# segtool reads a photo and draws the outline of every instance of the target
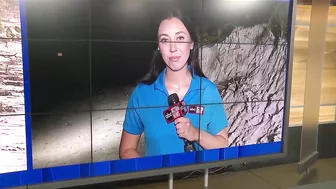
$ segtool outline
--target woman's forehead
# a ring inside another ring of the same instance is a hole
[[[175,35],[183,33],[188,34],[188,30],[187,29],[181,20],[177,18],[173,17],[173,18],[163,20],[160,24],[158,31],[158,35]]]

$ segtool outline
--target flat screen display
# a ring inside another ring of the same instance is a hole
[[[0,66],[0,157],[4,157],[4,161],[0,161],[0,187],[27,185],[89,177],[157,169],[281,153],[283,149],[285,119],[287,86],[291,81],[287,82],[291,32],[291,14],[292,2],[284,0],[259,0],[253,1],[205,0],[101,0],[97,1],[85,0],[0,0],[1,17],[0,30],[1,39]]]

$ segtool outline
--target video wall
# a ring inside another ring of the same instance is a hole
[[[0,70],[0,187],[25,185],[87,177],[156,169],[279,153],[283,152],[283,129],[288,123],[284,123],[286,97],[287,77],[289,61],[292,1],[280,0],[233,1],[227,0],[96,0],[0,0],[1,17],[0,30],[1,39]]]

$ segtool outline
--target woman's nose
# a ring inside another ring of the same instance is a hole
[[[176,42],[175,41],[171,41],[173,42],[170,42],[170,51],[173,52],[177,50],[176,46]]]

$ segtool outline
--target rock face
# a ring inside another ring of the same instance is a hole
[[[25,117],[24,115],[25,111],[24,98],[23,75],[22,50],[20,37],[21,37],[19,1],[10,0],[0,0],[0,37],[2,38],[0,41],[0,115],[0,155],[1,159],[0,164],[0,173],[24,170],[26,169],[26,149],[25,126]],[[20,114],[18,115],[12,115],[14,114]]]
[[[273,45],[276,39],[266,25],[258,25],[248,28],[237,28],[221,43],[210,45],[206,45],[201,49],[202,69],[205,74],[208,78],[216,83],[221,94],[229,121],[229,140],[230,146],[253,144],[277,141],[281,141],[283,118],[286,71],[286,58],[287,48],[285,40],[279,39],[278,45]]]

